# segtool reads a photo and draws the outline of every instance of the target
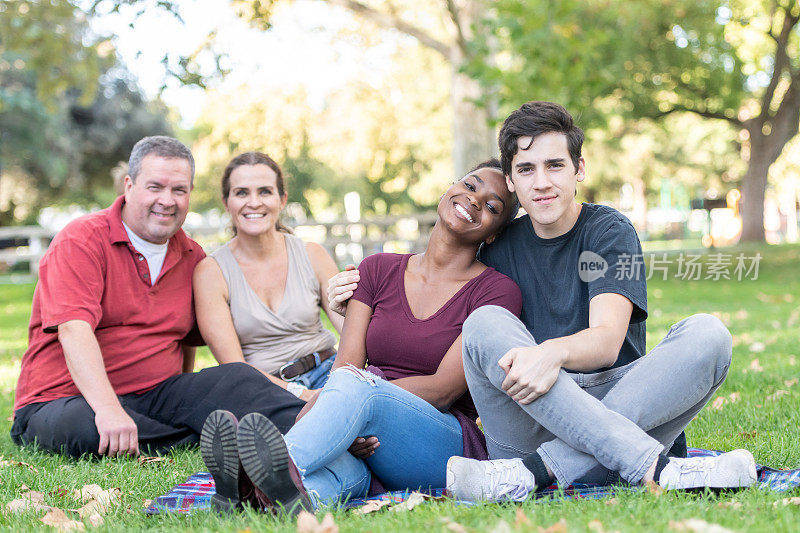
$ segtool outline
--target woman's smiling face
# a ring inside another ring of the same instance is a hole
[[[439,218],[450,228],[458,233],[474,237],[474,242],[481,242],[496,234],[508,219],[514,203],[513,196],[507,187],[501,169],[485,167],[471,172],[455,183],[447,190],[440,200],[438,208]]]

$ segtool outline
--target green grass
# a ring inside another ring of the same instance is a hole
[[[689,445],[721,449],[744,447],[752,451],[757,461],[779,467],[800,467],[800,384],[788,385],[784,382],[800,376],[800,283],[797,266],[800,262],[800,246],[767,246],[754,248],[721,250],[725,253],[759,252],[763,255],[758,280],[685,281],[677,279],[649,281],[648,349],[659,341],[671,324],[695,312],[709,312],[721,317],[734,335],[734,360],[727,380],[716,396],[739,399],[725,402],[721,409],[705,408],[687,429]],[[143,501],[161,494],[203,467],[198,450],[181,450],[169,455],[170,461],[146,467],[130,460],[74,461],[15,446],[8,436],[15,383],[27,338],[27,324],[33,285],[3,285],[0,289],[0,413],[0,453],[4,458],[31,463],[38,473],[21,466],[0,466],[0,504],[18,497],[23,485],[46,493],[47,503],[63,508],[78,508],[79,504],[64,494],[91,482],[122,489],[122,503],[109,513],[99,530],[209,530],[296,531],[295,523],[251,512],[226,516],[205,512],[189,516],[170,515],[147,517],[141,512]],[[448,531],[447,522],[454,521],[473,531],[494,530],[503,519],[513,531],[537,530],[565,519],[569,531],[589,531],[589,523],[599,519],[606,531],[671,531],[669,522],[695,517],[738,531],[796,531],[800,522],[800,505],[772,507],[774,502],[799,493],[779,494],[752,490],[722,495],[670,493],[657,497],[648,493],[620,494],[612,501],[526,502],[520,506],[532,525],[515,526],[516,505],[455,506],[449,501],[425,504],[407,513],[383,512],[362,517],[343,511],[333,511],[341,531]],[[16,515],[0,514],[0,528],[19,529],[49,529],[38,521],[43,512]],[[214,364],[209,352],[204,348],[197,357],[200,367]],[[736,508],[718,505],[729,500],[742,504]],[[746,371],[757,358],[759,371]],[[781,396],[773,396],[777,390],[789,391]]]

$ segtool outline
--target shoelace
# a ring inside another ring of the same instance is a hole
[[[526,497],[530,489],[520,482],[521,475],[518,465],[513,463],[496,462],[492,461],[487,467],[486,471],[489,477],[492,496],[497,499],[502,499],[507,497],[511,499],[518,499]]]
[[[699,475],[701,481],[704,483],[708,482],[709,475],[715,465],[714,457],[699,457],[697,458],[691,458],[683,460],[678,464],[679,468],[679,474],[681,478],[690,477],[695,481]]]

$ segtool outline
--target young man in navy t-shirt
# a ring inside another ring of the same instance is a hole
[[[563,106],[548,102],[529,102],[506,118],[499,136],[502,167],[510,190],[516,193],[527,214],[514,221],[495,242],[482,248],[478,259],[514,279],[523,293],[521,320],[495,305],[479,308],[463,325],[463,354],[468,385],[482,420],[491,460],[482,462],[453,456],[447,466],[447,487],[457,497],[470,500],[524,499],[530,492],[556,482],[564,486],[577,482],[604,484],[622,480],[635,484],[655,481],[665,488],[724,487],[748,486],[756,480],[752,454],[742,449],[709,459],[669,457],[666,452],[678,441],[678,455],[685,446],[682,431],[725,380],[731,358],[731,335],[718,319],[708,314],[694,315],[673,325],[666,337],[651,351],[645,354],[646,282],[640,242],[630,221],[611,207],[575,202],[577,184],[585,179],[585,163],[581,155],[583,133]]]

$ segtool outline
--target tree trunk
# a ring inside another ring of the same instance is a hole
[[[765,242],[764,219],[764,207],[765,193],[768,181],[768,170],[772,163],[765,145],[766,139],[760,131],[750,131],[750,156],[747,170],[742,179],[742,190],[741,211],[743,224],[741,242]]]
[[[479,82],[458,72],[458,66],[453,66],[451,100],[453,115],[453,148],[452,152],[455,175],[461,177],[476,164],[498,154],[498,149],[494,130],[490,125],[489,109],[476,106],[473,101],[481,96],[482,88]]]

